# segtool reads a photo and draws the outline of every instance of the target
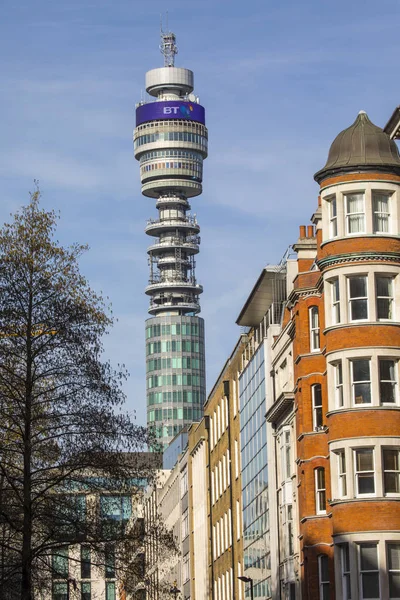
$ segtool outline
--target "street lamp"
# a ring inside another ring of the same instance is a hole
[[[238,579],[245,583],[250,583],[251,600],[254,600],[253,591],[253,579],[249,577],[243,576],[239,576]]]
[[[170,589],[170,593],[174,595],[175,600],[177,600],[177,597],[180,592],[180,591],[177,587],[177,582],[176,579],[173,583],[173,587]]]

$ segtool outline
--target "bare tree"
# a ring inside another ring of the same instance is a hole
[[[143,458],[135,460],[136,453],[143,450],[148,440],[146,430],[134,424],[122,408],[124,400],[121,384],[126,374],[123,368],[114,369],[103,357],[102,338],[112,324],[112,317],[102,297],[93,291],[79,269],[78,260],[87,247],[76,244],[64,249],[55,239],[57,217],[54,212],[40,209],[38,188],[31,196],[31,202],[0,230],[0,593],[1,598],[33,599],[35,585],[43,585],[48,579],[60,544],[86,543],[101,554],[106,542],[127,540],[127,527],[113,527],[97,518],[87,519],[87,513],[99,514],[99,493],[123,495],[139,494],[144,481],[151,477],[152,467]],[[133,526],[131,544],[139,533]]]

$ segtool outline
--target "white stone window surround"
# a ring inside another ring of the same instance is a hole
[[[354,182],[346,182],[339,184],[326,187],[321,191],[322,217],[322,242],[344,238],[368,235],[391,236],[398,236],[400,231],[400,213],[399,209],[400,191],[400,186],[393,183],[382,181],[358,181]],[[365,225],[365,233],[347,233],[346,220],[346,210],[345,195],[354,193],[364,193]],[[373,192],[384,194],[390,196],[390,214],[389,231],[374,233],[373,210],[372,196]],[[337,236],[332,236],[333,228],[331,222],[331,210],[330,201],[336,197],[336,208]]]
[[[329,442],[331,485],[332,501],[369,498],[379,499],[390,498],[400,498],[400,493],[384,493],[383,449],[394,449],[400,448],[400,436],[390,436],[386,437],[370,437],[348,438]],[[355,457],[355,451],[358,449],[368,449],[374,449],[375,492],[370,494],[357,494],[355,478],[356,474]],[[340,484],[339,459],[338,455],[339,451],[344,451],[346,466],[346,496],[341,496]]]
[[[333,327],[341,327],[347,324],[352,325],[360,323],[386,323],[399,322],[400,310],[398,305],[396,308],[396,302],[400,297],[400,268],[396,264],[368,264],[363,265],[339,267],[328,271],[324,277],[324,291],[326,299],[325,306],[325,317],[326,329]],[[368,319],[362,320],[351,320],[349,301],[349,277],[367,276],[368,314]],[[379,276],[392,278],[392,293],[393,297],[392,310],[392,319],[378,319],[377,312],[377,292],[376,277]],[[334,297],[333,282],[338,278],[339,286],[340,310],[340,322],[336,324],[333,312]]]
[[[310,352],[320,352],[320,329],[319,308],[315,305],[309,307],[309,325],[310,347]],[[287,366],[287,361],[285,360],[281,366],[286,372]]]
[[[400,404],[399,383],[400,349],[397,347],[381,347],[377,348],[376,346],[368,348],[353,348],[342,351],[330,353],[327,357],[328,412],[339,412],[346,409],[363,410],[370,408],[399,408]],[[351,360],[358,359],[370,359],[371,402],[367,404],[363,403],[357,404],[353,403],[352,390]],[[395,360],[395,371],[396,381],[395,402],[380,404],[379,359]],[[337,399],[335,378],[336,374],[336,365],[341,361],[342,362],[343,392],[343,406],[336,406]]]
[[[361,594],[360,577],[360,544],[369,543],[376,543],[378,547],[378,561],[379,575],[380,597],[389,599],[388,560],[387,545],[391,543],[400,544],[400,532],[396,531],[361,532],[337,535],[334,536],[335,591],[337,600],[347,600],[343,594],[342,568],[341,559],[341,546],[344,544],[349,544],[350,577],[351,585],[351,598],[362,598]]]

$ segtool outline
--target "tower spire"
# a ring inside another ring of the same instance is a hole
[[[162,19],[161,17],[160,30],[160,35],[161,39],[160,50],[164,57],[164,67],[174,67],[175,56],[178,52],[178,49],[176,45],[176,37],[174,33],[168,31],[168,12],[167,14],[167,31],[163,31],[162,23]]]

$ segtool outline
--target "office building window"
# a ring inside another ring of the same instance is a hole
[[[396,402],[397,396],[397,379],[396,375],[397,369],[397,362],[389,359],[379,359],[379,380],[380,402],[382,404],[389,403],[391,404]]]
[[[365,599],[380,599],[379,571],[378,564],[378,551],[377,544],[371,543],[359,543],[360,565],[360,583],[361,593],[360,598]]]
[[[337,237],[338,233],[337,212],[337,204],[336,197],[333,197],[333,198],[329,200],[329,206],[330,228],[330,238]]]
[[[187,554],[183,557],[182,566],[182,579],[183,583],[184,583],[189,580],[190,576],[190,561],[189,563],[190,556],[191,555]]]
[[[52,572],[53,578],[58,579],[67,579],[69,575],[69,551],[68,546],[56,548],[53,552],[52,559]]]
[[[90,547],[85,546],[81,546],[81,578],[84,579],[90,579],[91,577],[91,551]]]
[[[189,534],[189,514],[187,510],[183,513],[182,518],[182,540],[184,540]]]
[[[390,233],[390,199],[388,195],[374,192],[372,197],[373,213],[373,229],[374,233]]]
[[[291,447],[290,430],[284,430],[281,439],[282,440],[281,451],[281,462],[282,476],[282,480],[290,479],[291,475]]]
[[[310,347],[311,351],[316,351],[320,349],[320,336],[319,315],[318,308],[314,306],[309,309],[310,336]]]
[[[68,583],[66,582],[53,582],[52,591],[52,600],[68,600]]]
[[[311,386],[312,396],[313,418],[313,424],[314,430],[319,430],[323,425],[323,416],[322,401],[322,397],[321,384],[316,384]]]
[[[293,512],[292,505],[290,504],[288,505],[287,506],[287,527],[288,547],[288,551],[290,557],[294,554],[294,543],[293,520]]]
[[[364,194],[360,193],[356,193],[354,194],[349,194],[345,196],[346,219],[347,234],[356,234],[365,232],[365,217]]]
[[[91,583],[89,582],[81,582],[81,599],[84,600],[91,600]]]
[[[353,404],[371,404],[371,386],[370,363],[370,359],[355,359],[351,361],[351,375],[352,397]]]
[[[326,494],[325,473],[325,469],[321,467],[315,468],[315,488],[316,510],[316,514],[322,514],[326,513]]]
[[[362,449],[358,449],[354,451],[355,457],[355,488],[357,496],[364,495],[375,495],[375,481],[374,458],[374,450],[371,448],[364,448]]]
[[[331,281],[332,308],[332,324],[336,324],[340,323],[340,299],[339,282],[339,278],[335,278],[335,279]]]
[[[329,600],[330,595],[329,590],[329,560],[327,555],[318,555],[318,564],[319,586],[319,600]]]
[[[389,543],[387,546],[388,574],[389,584],[389,598],[394,600],[400,598],[400,544]]]
[[[105,549],[105,578],[110,579],[115,578],[115,549],[113,544],[106,544]]]
[[[105,587],[106,594],[104,595],[106,596],[105,600],[116,600],[116,586],[115,582],[106,582]]]
[[[368,319],[368,304],[367,281],[367,276],[353,276],[348,278],[348,286],[349,308],[349,316],[351,321],[366,320]]]
[[[395,493],[396,494],[400,493],[400,473],[399,452],[399,448],[383,448],[383,464],[384,486],[384,493],[387,494]]]
[[[375,283],[376,281],[376,304],[377,318],[384,320],[392,320],[394,317],[393,277],[387,276],[376,276]]]
[[[182,471],[181,474],[181,498],[187,493],[188,489],[188,474],[186,466]]]

